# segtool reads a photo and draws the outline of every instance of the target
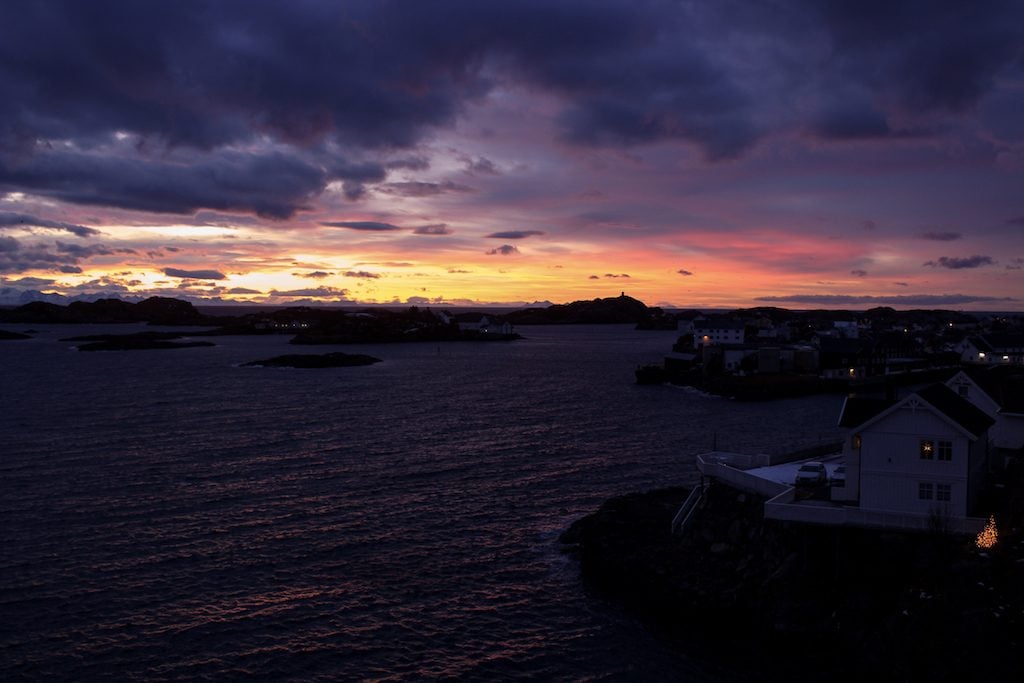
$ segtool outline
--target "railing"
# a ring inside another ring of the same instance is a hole
[[[671,529],[671,534],[681,533],[684,531],[703,495],[704,490],[702,484],[694,487],[672,520]]]
[[[744,470],[750,466],[761,456],[746,456],[738,454],[716,452],[703,454],[697,456],[697,466],[699,471],[706,476],[712,477],[736,488],[769,498],[777,495],[790,487],[749,473]]]

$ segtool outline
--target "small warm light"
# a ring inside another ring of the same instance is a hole
[[[862,436],[858,434],[853,436],[852,441],[852,447],[859,450],[862,445]]]
[[[924,441],[921,447],[922,452],[928,454],[932,454],[934,447],[932,441]]]
[[[1009,356],[1008,355],[1004,355],[1002,358],[1003,361],[1007,361],[1009,360]]]
[[[849,368],[848,372],[850,377],[855,377],[855,369],[853,368]]]
[[[990,516],[985,528],[976,536],[976,546],[981,549],[988,549],[993,547],[996,543],[998,539],[998,534],[995,521],[994,516]]]
[[[985,358],[986,356],[985,352],[979,352],[978,354],[979,358]]]

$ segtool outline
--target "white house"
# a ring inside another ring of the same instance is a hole
[[[745,326],[743,322],[731,320],[705,320],[695,320],[693,330],[694,348],[699,348],[710,345],[733,344],[742,344],[744,340]]]
[[[460,330],[476,331],[482,334],[511,334],[512,330],[512,325],[507,322],[492,321],[488,316],[480,314],[463,314],[456,317],[458,324]]]
[[[990,441],[994,447],[1006,449],[1024,449],[1024,371],[1012,366],[998,366],[996,367],[976,368],[969,371],[960,371],[946,381],[947,385],[961,397],[969,401],[994,420],[994,424],[990,430]]]
[[[843,448],[847,471],[845,488],[833,490],[833,499],[846,501],[865,511],[900,514],[926,518],[963,519],[970,516],[988,473],[988,429],[994,422],[987,414],[944,384],[935,384],[894,403],[874,402],[848,398],[844,406],[839,425],[850,429]]]
[[[1024,365],[1024,335],[1004,333],[990,333],[983,335],[967,337],[960,348],[962,362],[983,365]]]

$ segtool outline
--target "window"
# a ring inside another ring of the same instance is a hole
[[[852,436],[852,448],[856,450],[860,450],[862,446],[862,438],[860,434]]]
[[[930,460],[934,459],[935,447],[934,441],[930,440],[920,440],[920,458]]]
[[[938,501],[951,501],[951,484],[936,484],[935,491],[935,499]]]
[[[952,461],[952,442],[948,441],[939,441],[937,447],[937,459],[941,461]]]
[[[922,500],[933,500],[933,485],[930,483],[919,483],[918,498]]]

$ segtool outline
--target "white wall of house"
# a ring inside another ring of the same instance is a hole
[[[977,460],[978,454],[971,458],[971,439],[961,430],[923,405],[916,408],[906,406],[886,415],[859,432],[862,442],[859,472],[860,508],[929,514],[934,512],[959,517],[967,516],[969,495],[968,482],[969,460]],[[936,451],[931,459],[921,458],[921,440],[931,441]],[[943,442],[951,444],[951,460],[940,460],[937,452]],[[941,500],[947,490],[949,501]]]
[[[704,326],[700,324],[695,324],[693,333],[694,337],[694,347],[697,348],[713,344],[739,344],[744,342],[744,330],[743,326],[729,327]]]

